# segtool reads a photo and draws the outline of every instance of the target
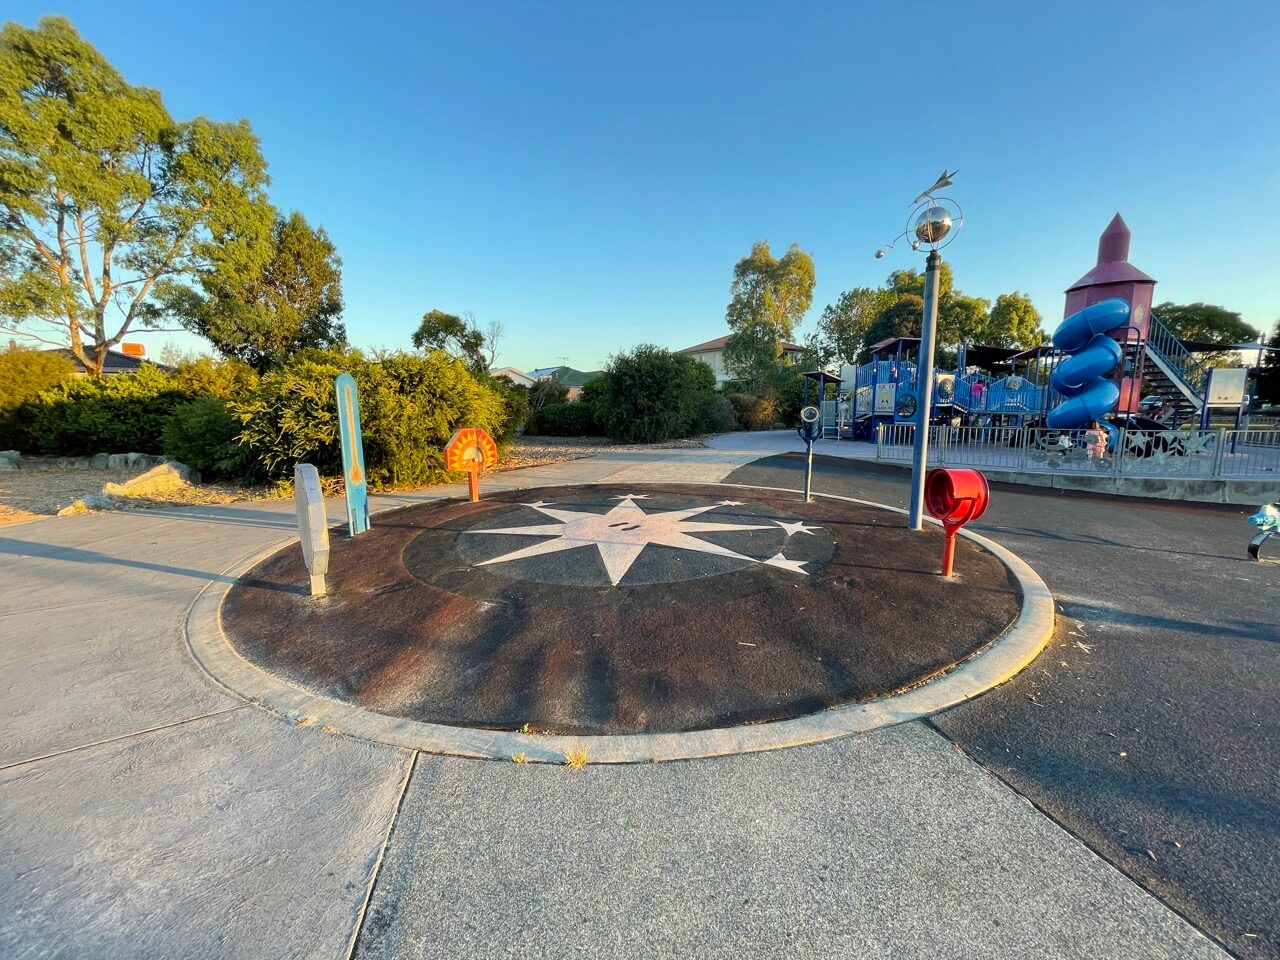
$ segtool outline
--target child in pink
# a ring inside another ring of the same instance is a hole
[[[1084,437],[1088,459],[1101,459],[1105,454],[1109,438],[1108,433],[1097,421],[1093,421],[1089,428],[1084,433]]]

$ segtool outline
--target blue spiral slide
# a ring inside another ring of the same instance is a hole
[[[1095,420],[1102,420],[1114,411],[1119,401],[1120,389],[1115,382],[1105,378],[1120,364],[1123,355],[1119,343],[1104,333],[1128,322],[1130,310],[1128,303],[1121,298],[1108,298],[1065,317],[1053,335],[1052,343],[1068,357],[1056,366],[1050,380],[1052,387],[1067,399],[1049,412],[1046,423],[1050,429],[1074,429],[1087,427]]]

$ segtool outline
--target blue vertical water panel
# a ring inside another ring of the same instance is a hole
[[[335,380],[335,389],[338,409],[345,492],[347,505],[349,533],[353,536],[368,530],[370,526],[367,489],[360,420],[359,400],[355,381],[350,374],[342,373]]]

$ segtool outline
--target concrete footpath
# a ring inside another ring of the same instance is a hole
[[[1158,958],[1226,957],[1221,949],[922,723],[774,753],[646,766],[563,768],[443,758],[332,735],[315,726],[295,727],[223,691],[197,668],[183,645],[183,618],[198,592],[247,558],[294,536],[290,502],[54,518],[0,529],[0,723],[0,957],[23,958],[645,957]],[[709,449],[617,455],[503,474],[487,487],[507,489],[573,481],[716,481],[763,451]],[[457,493],[444,489],[374,500],[376,509]]]

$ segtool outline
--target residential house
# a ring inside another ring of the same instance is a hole
[[[554,380],[568,389],[568,400],[572,401],[577,399],[581,392],[583,386],[602,376],[605,371],[596,371],[582,372],[567,366],[534,369],[527,374],[536,381],[543,380]]]
[[[690,355],[711,367],[719,385],[734,380],[725,366],[723,353],[729,334],[679,351],[679,353]],[[799,363],[803,349],[800,345],[784,342],[782,346],[784,362]]]

